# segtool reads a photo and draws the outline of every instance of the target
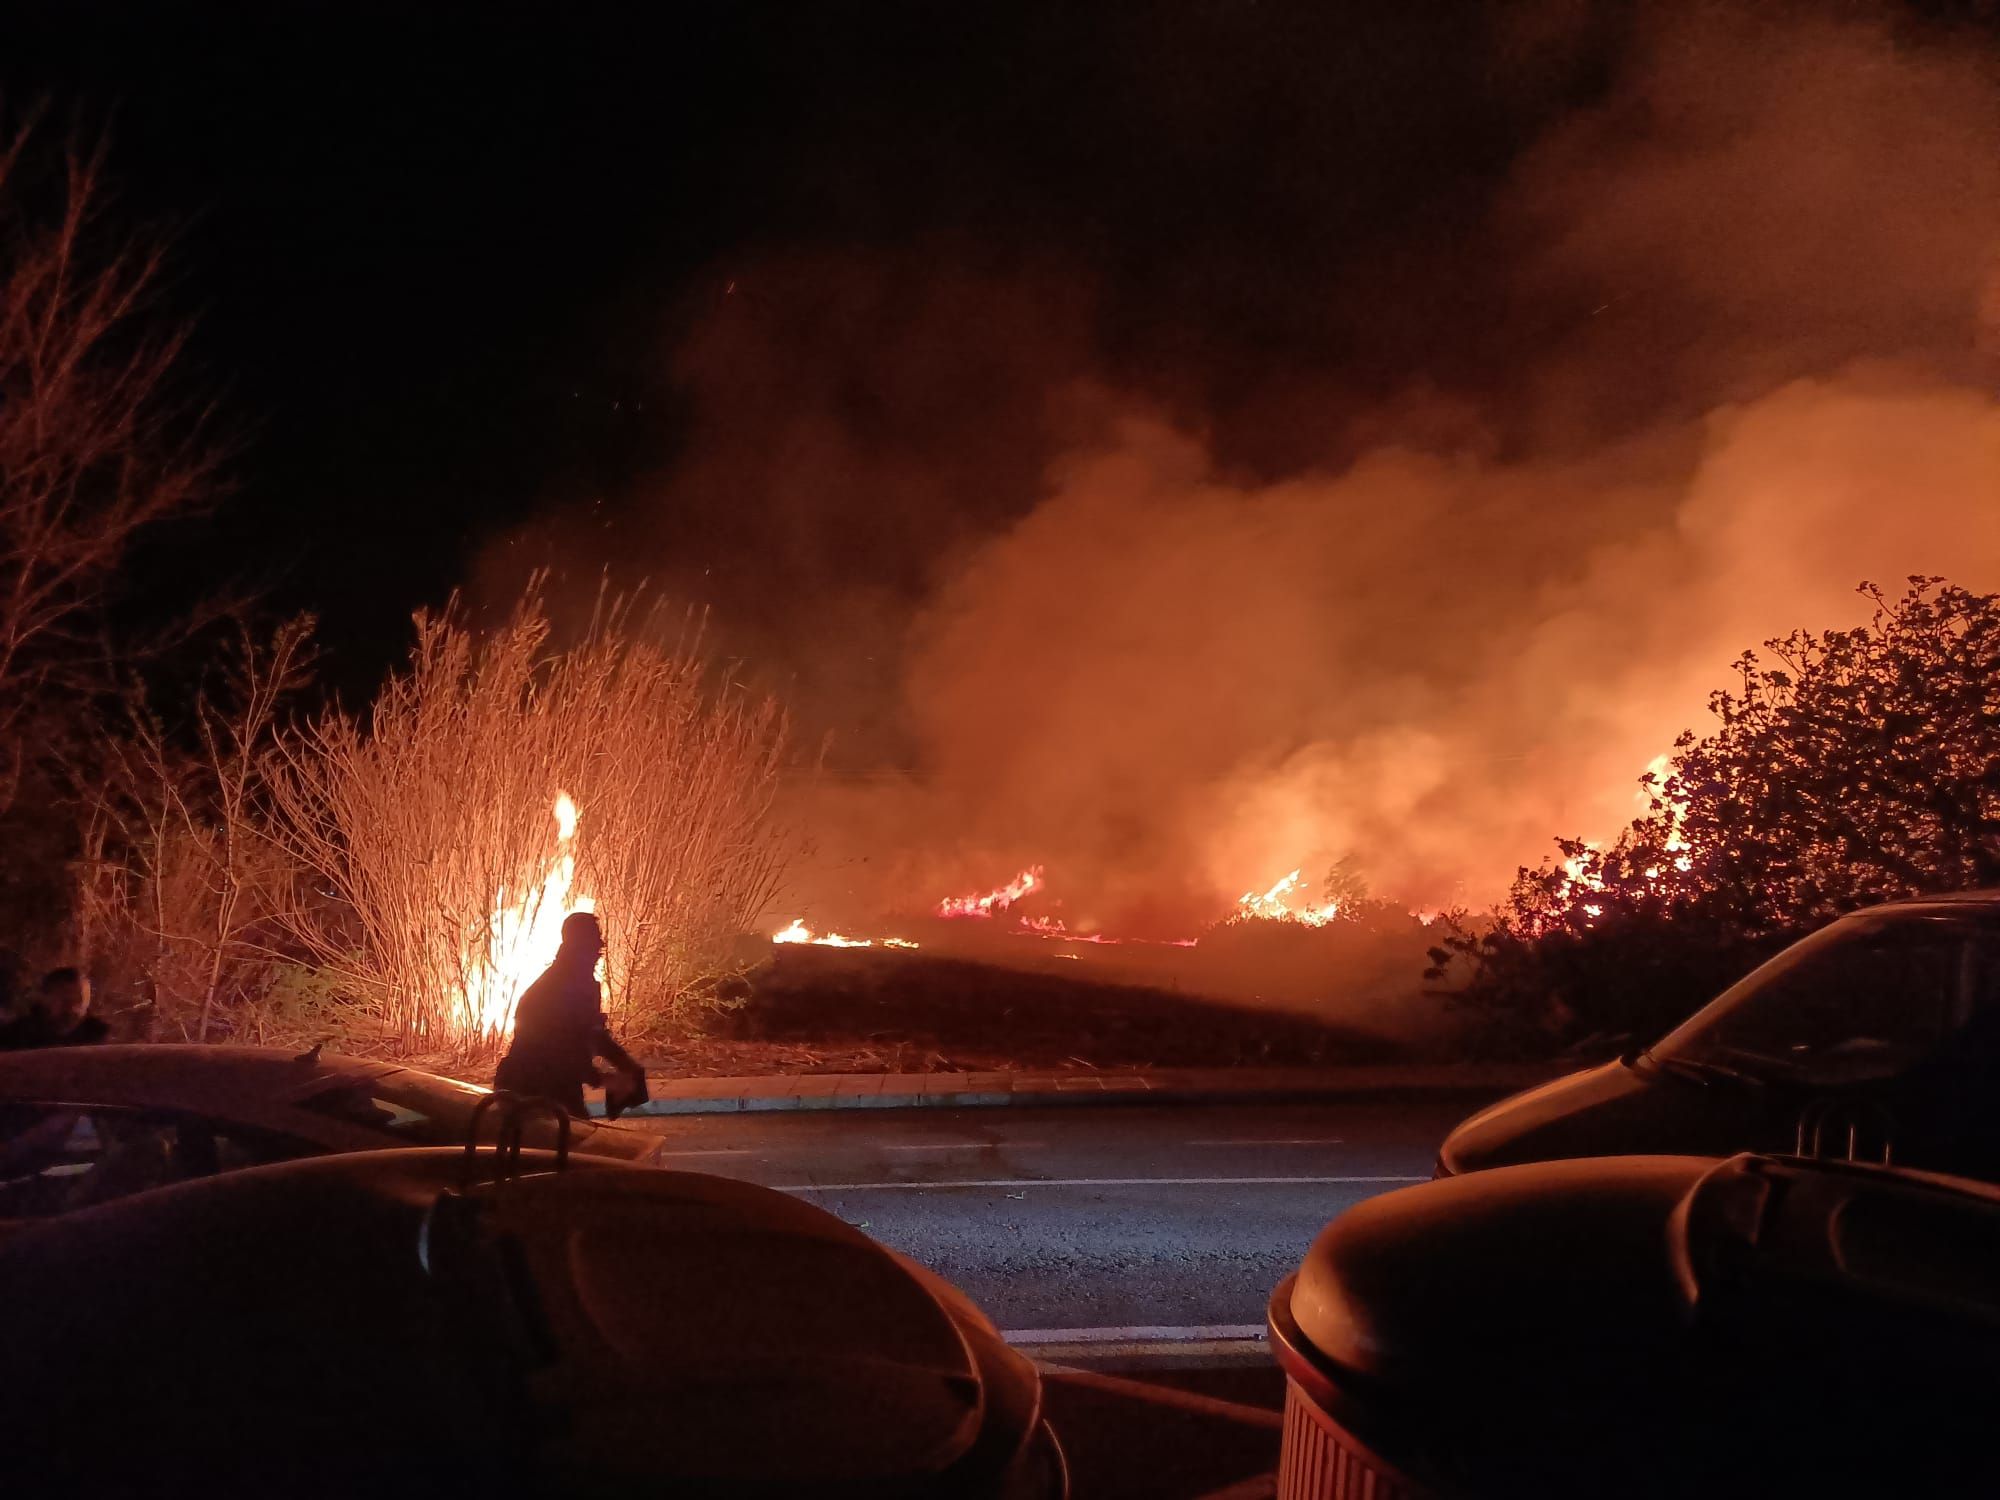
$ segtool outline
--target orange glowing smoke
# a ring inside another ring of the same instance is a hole
[[[946,898],[936,907],[936,916],[949,919],[991,917],[996,911],[1003,911],[1031,892],[1039,888],[1043,882],[1043,867],[1038,865],[1022,871],[1005,885],[981,895],[970,895]]]
[[[496,893],[494,908],[483,932],[469,941],[462,961],[465,978],[464,1011],[474,1031],[486,1037],[502,1038],[512,1031],[515,1005],[520,993],[553,961],[560,946],[562,921],[573,912],[594,910],[594,898],[574,891],[576,864],[574,845],[580,814],[568,793],[559,791],[552,810],[558,832],[556,852],[540,876],[511,901],[505,888]]]

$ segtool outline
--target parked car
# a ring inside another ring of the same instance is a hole
[[[1269,1339],[1289,1381],[1278,1492],[1289,1500],[1541,1497],[1990,1495],[2000,1493],[2000,1447],[1991,1442],[1991,1396],[2000,1378],[2000,1188],[1879,1166],[1743,1155],[1723,1161],[1681,1157],[1598,1158],[1497,1169],[1385,1194],[1349,1210],[1327,1228],[1268,1304]]]
[[[2000,1180],[2000,892],[1987,891],[1883,905],[1844,917],[1777,955],[1653,1046],[1513,1096],[1471,1117],[1449,1135],[1438,1158],[1440,1176],[1524,1162],[1598,1155],[1659,1152],[1723,1155],[1747,1149],[1866,1158]]]
[[[0,1221],[41,1218],[173,1182],[269,1162],[388,1147],[460,1145],[489,1090],[392,1063],[263,1048],[175,1045],[105,1045],[0,1053]],[[610,1124],[578,1121],[572,1130],[575,1151],[630,1162],[647,1162],[665,1143],[655,1134]],[[539,1118],[530,1125],[534,1144],[554,1145],[550,1121]]]
[[[827,1212],[783,1193],[728,1179],[575,1158],[564,1171],[551,1154],[525,1150],[496,1178],[492,1152],[417,1148],[283,1163],[170,1186],[30,1226],[0,1244],[6,1442],[0,1444],[0,1493],[15,1495],[473,1495],[880,1496],[1060,1500],[1068,1484],[1061,1450],[1043,1415],[1040,1376],[964,1295]]]

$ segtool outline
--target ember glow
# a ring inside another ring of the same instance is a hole
[[[576,867],[574,844],[579,822],[578,808],[567,792],[559,792],[551,812],[557,826],[556,850],[546,867],[517,893],[497,891],[493,911],[483,931],[468,939],[463,964],[466,981],[463,1013],[470,1029],[479,1036],[500,1039],[512,1031],[515,1005],[521,992],[553,961],[560,946],[562,921],[573,912],[594,910],[594,898],[574,890]]]
[[[1096,933],[1071,932],[1061,918],[1038,915],[1020,918],[1015,930],[1018,935],[1047,938],[1056,940],[1101,945],[1118,944],[1123,940]]]
[[[1006,909],[1043,884],[1043,867],[1038,865],[1022,871],[1006,884],[983,894],[966,895],[946,898],[936,907],[936,916],[949,919],[970,918],[986,918]]]
[[[1044,916],[1022,917],[1015,928],[1016,935],[1045,938],[1056,941],[1104,946],[1122,946],[1130,944],[1192,948],[1198,945],[1198,938],[1158,939],[1113,937],[1097,932],[1072,932],[1060,918]]]

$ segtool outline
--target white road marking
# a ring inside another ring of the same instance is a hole
[[[1302,1146],[1340,1145],[1344,1143],[1341,1138],[1250,1139],[1236,1139],[1195,1140],[1186,1142],[1187,1146],[1202,1147]]]
[[[1087,1373],[1094,1363],[1109,1360],[1123,1363],[1140,1361],[1171,1360],[1182,1363],[1198,1362],[1198,1367],[1214,1367],[1247,1363],[1264,1365],[1273,1359],[1264,1338],[1175,1342],[1145,1342],[1090,1344],[1013,1345],[1045,1370]]]
[[[1241,1186],[1361,1184],[1413,1184],[1433,1180],[1427,1175],[1373,1175],[1045,1179],[995,1179],[933,1182],[923,1181],[890,1181],[781,1185],[777,1190],[798,1193],[851,1192],[889,1190],[996,1189],[1035,1188],[1151,1186]]]
[[[881,1149],[888,1151],[943,1151],[973,1149],[1002,1149],[1007,1148],[1038,1149],[1044,1147],[1046,1143],[1031,1141],[1009,1142],[993,1142],[980,1141],[972,1142],[927,1143],[917,1144],[885,1144]]]
[[[1001,1337],[1011,1344],[1055,1345],[1076,1344],[1261,1340],[1266,1333],[1262,1324],[1234,1325],[1155,1326],[1011,1330],[1002,1332]]]

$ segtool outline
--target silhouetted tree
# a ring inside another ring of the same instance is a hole
[[[1609,847],[1559,839],[1559,857],[1520,871],[1508,899],[1483,931],[1459,918],[1433,956],[1432,978],[1461,965],[1470,973],[1465,997],[1528,1038],[1612,1032],[1651,1033],[1679,1018],[1755,960],[1812,927],[1860,905],[1923,893],[2000,884],[2000,598],[1914,576],[1898,600],[1864,583],[1875,610],[1868,626],[1816,635],[1801,631],[1765,644],[1768,660],[1748,651],[1736,663],[1741,688],[1714,693],[1709,706],[1720,726],[1705,738],[1682,734],[1666,775],[1642,777],[1650,808]]]
[[[265,770],[289,700],[309,680],[311,619],[302,617],[276,628],[266,641],[239,624],[234,651],[223,657],[196,692],[189,726],[169,729],[135,686],[123,724],[111,723],[95,762],[96,777],[76,793],[85,810],[73,914],[76,958],[139,1004],[144,1031],[162,1039],[206,1042],[220,1033],[245,1041],[271,1041],[264,999],[293,967],[280,949],[285,910],[295,891],[292,869],[269,836]]]
[[[105,220],[105,142],[72,136],[60,149],[47,148],[38,118],[33,117],[0,143],[0,810],[10,802],[35,742],[51,733],[42,721],[53,705],[103,685],[109,675],[99,612],[139,532],[202,501],[211,492],[216,460],[201,406],[184,401],[174,381],[186,329],[156,317],[150,303],[161,269],[159,244],[118,231]]]

